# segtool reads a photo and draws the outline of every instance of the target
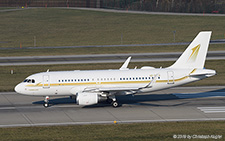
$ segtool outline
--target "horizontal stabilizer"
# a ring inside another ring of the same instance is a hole
[[[188,75],[191,76],[212,76],[216,74],[216,71],[215,70],[205,69],[199,69],[201,70],[198,69],[196,70],[192,73]]]

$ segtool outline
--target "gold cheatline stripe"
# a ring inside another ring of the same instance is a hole
[[[195,72],[197,69],[193,69],[191,73],[189,75]]]
[[[50,86],[54,86],[67,85],[93,85],[97,84],[95,85],[106,84],[119,84],[124,83],[122,84],[131,83],[149,83],[152,81],[125,81],[121,82],[94,82],[80,83],[60,83],[50,84]],[[32,87],[36,87],[41,86],[42,88],[43,84],[39,83],[41,84],[39,84],[33,85],[35,84],[29,84],[25,86]],[[49,84],[44,84],[44,86],[49,86]]]
[[[94,85],[109,84],[123,84],[138,83],[149,83],[152,81],[125,81],[119,82],[121,81],[117,82],[119,81],[115,82],[95,82],[79,83],[61,83],[49,84],[51,85],[47,84],[44,84],[45,87],[46,86],[63,86],[68,85],[66,86],[73,85]],[[25,86],[29,87],[42,87],[43,85],[43,84],[39,83],[35,85],[33,84],[29,84]],[[174,80],[176,82],[181,81],[188,78],[190,76],[187,76],[177,79]],[[156,83],[163,83],[168,82],[168,80],[156,80]],[[197,70],[195,68],[190,74],[194,72],[195,71]],[[172,82],[173,80],[169,80],[169,82]]]

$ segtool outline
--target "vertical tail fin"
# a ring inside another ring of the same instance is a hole
[[[204,31],[202,33],[201,31],[191,43],[188,47],[174,64],[168,68],[202,68],[204,67],[204,66],[207,53],[210,39],[212,31]]]

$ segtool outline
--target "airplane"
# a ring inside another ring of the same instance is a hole
[[[45,97],[43,106],[46,108],[49,107],[49,97],[64,96],[69,96],[74,99],[78,105],[92,105],[97,104],[103,101],[107,101],[111,103],[113,107],[117,107],[120,105],[117,101],[116,96],[121,95],[135,94],[147,92],[151,92],[170,88],[193,82],[216,75],[216,70],[206,69],[204,67],[205,61],[212,31],[201,31],[196,37],[178,59],[174,64],[166,68],[156,68],[148,66],[144,66],[139,69],[135,68],[129,70],[128,65],[132,57],[129,57],[119,69],[113,70],[88,70],[82,71],[78,70],[70,71],[50,71],[38,73],[28,76],[24,81],[20,83],[15,87],[15,91],[20,94],[32,96],[41,96]]]

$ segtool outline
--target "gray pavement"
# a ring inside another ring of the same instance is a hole
[[[45,108],[42,106],[43,102],[43,97],[36,97],[20,95],[13,92],[4,92],[0,93],[0,127],[30,126],[66,125],[85,124],[98,124],[105,123],[111,124],[115,121],[119,123],[148,122],[184,121],[196,121],[219,120],[225,120],[225,86],[209,86],[205,87],[179,87],[152,93],[140,94],[133,96],[121,96],[117,97],[118,101],[123,105],[121,107],[115,108],[108,104],[101,104],[90,106],[80,106],[75,104],[74,100],[67,97],[50,97],[50,108]]]
[[[84,55],[73,55],[53,56],[32,56],[12,57],[0,57],[0,66],[24,65],[38,65],[59,64],[77,64],[96,63],[119,63],[123,62],[128,58],[126,57],[132,56],[132,58],[131,62],[145,62],[166,61],[173,61],[177,60],[182,53],[183,52],[168,52],[166,53],[140,53],[120,54],[104,54]],[[225,51],[209,51],[207,56],[207,60],[218,60],[225,59]]]
[[[1,47],[0,50],[13,50],[30,49],[57,49],[74,48],[97,48],[102,47],[100,48],[115,47],[141,47],[148,46],[146,47],[157,46],[167,46],[184,45],[188,45],[191,43],[189,42],[177,42],[175,43],[164,43],[148,44],[127,44],[111,45],[94,45],[78,46],[47,46],[31,47],[21,47],[23,48],[15,47]],[[225,44],[225,39],[220,39],[216,40],[212,40],[211,39],[210,44]],[[0,41],[0,43],[8,43],[4,41]]]

